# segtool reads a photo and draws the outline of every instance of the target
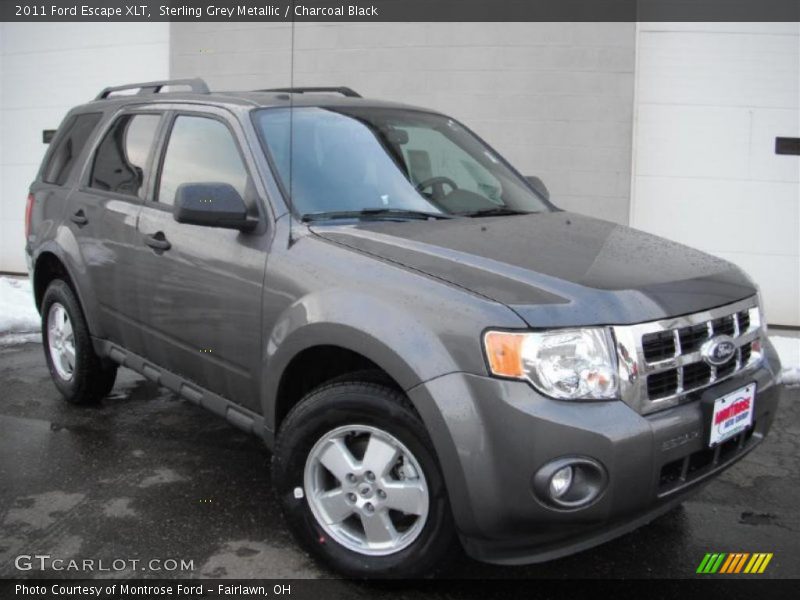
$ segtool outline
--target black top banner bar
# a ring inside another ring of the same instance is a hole
[[[265,21],[331,22],[342,21],[385,22],[426,22],[581,21],[588,22],[611,21],[681,21],[710,22],[743,21],[757,22],[800,21],[800,0],[215,0],[1,0],[0,5],[0,21],[50,22],[67,21],[121,22],[146,21]]]

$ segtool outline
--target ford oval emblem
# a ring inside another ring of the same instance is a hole
[[[736,350],[736,345],[734,341],[730,336],[723,335],[713,337],[703,344],[701,351],[701,355],[705,362],[713,366],[719,366],[725,364],[734,357]]]

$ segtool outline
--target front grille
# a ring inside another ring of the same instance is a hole
[[[716,367],[716,378],[719,379],[726,377],[731,374],[736,370],[737,360],[735,356],[725,364]]]
[[[714,335],[722,335],[735,336],[736,330],[735,315],[730,315],[711,321],[711,325]]]
[[[645,358],[648,362],[654,362],[666,359],[675,356],[676,352],[674,334],[670,331],[664,331],[645,335],[642,340],[643,351]]]
[[[749,311],[743,311],[736,314],[739,322],[740,330],[745,331],[749,329],[750,323]]]
[[[648,396],[652,399],[667,397],[675,393],[678,383],[678,372],[676,368],[649,376],[647,382]]]
[[[699,353],[704,343],[715,336],[724,335],[737,339],[748,332],[750,325],[749,311],[740,311],[692,325],[645,334],[642,338],[642,348],[645,362],[650,365],[665,361],[672,362],[676,359],[683,358],[679,366],[670,365],[647,376],[647,391],[649,400],[657,400],[699,389],[727,377],[749,363],[752,350],[751,342],[745,343],[738,348],[732,358],[724,365],[712,366],[704,361]]]
[[[729,377],[760,360],[760,353],[755,345],[761,332],[760,317],[755,297],[726,306],[686,316],[629,326],[615,326],[613,330],[618,347],[622,398],[644,414],[672,406],[697,397],[690,395]],[[733,357],[723,365],[712,365],[704,359],[702,350],[705,343],[718,336],[728,336],[736,347]]]
[[[741,347],[740,352],[741,356],[741,360],[743,364],[747,364],[750,360],[751,355],[752,351],[752,343],[747,343]]]
[[[707,385],[710,380],[711,374],[711,370],[710,366],[703,362],[686,365],[683,370],[683,388],[689,390]]]

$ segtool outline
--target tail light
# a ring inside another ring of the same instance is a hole
[[[25,236],[26,240],[30,236],[31,232],[31,217],[35,199],[33,194],[29,193],[27,200],[25,212]]]

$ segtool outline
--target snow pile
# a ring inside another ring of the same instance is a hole
[[[30,283],[28,279],[0,276],[0,338],[4,344],[19,343],[26,341],[35,341],[39,339],[40,323],[40,317],[35,307]]]
[[[781,382],[791,387],[800,386],[800,337],[788,337],[776,335],[771,335],[770,339],[779,354],[783,368],[781,375]]]
[[[38,332],[34,333],[4,334],[0,333],[0,347],[7,346],[11,346],[28,343],[36,343],[41,342],[41,333]]]

